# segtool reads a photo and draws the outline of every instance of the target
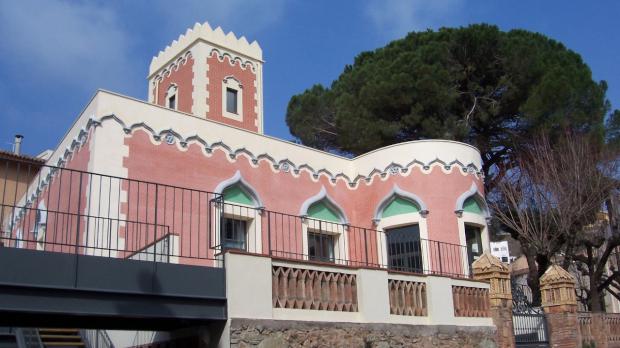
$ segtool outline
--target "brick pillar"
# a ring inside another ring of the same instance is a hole
[[[551,265],[540,279],[540,287],[543,307],[547,321],[550,346],[553,348],[576,348],[581,346],[579,331],[577,312],[577,305],[575,293],[575,278],[569,273],[558,265]]]
[[[487,251],[477,260],[472,265],[474,277],[475,279],[489,282],[490,286],[489,292],[490,306],[490,312],[494,323],[497,329],[497,345],[501,348],[514,348],[515,344],[513,328],[512,305],[512,297],[510,279],[510,273],[507,265],[503,263],[497,258],[493,256]]]

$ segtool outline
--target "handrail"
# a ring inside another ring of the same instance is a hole
[[[228,250],[239,250],[254,254],[261,254],[277,258],[301,261],[314,261],[330,263],[341,266],[382,268],[407,273],[440,275],[471,278],[471,268],[469,264],[467,247],[459,244],[420,238],[419,234],[393,234],[386,231],[269,210],[259,207],[254,207],[215,200],[211,204],[216,215],[213,221],[216,231],[220,231],[220,235],[214,235],[212,247],[218,256]]]
[[[79,333],[81,337],[84,341],[88,348],[115,348],[115,347],[110,338],[106,330],[95,329],[97,330],[80,330]]]
[[[19,348],[45,348],[38,333],[38,329],[34,328],[16,328],[15,333],[17,344]]]

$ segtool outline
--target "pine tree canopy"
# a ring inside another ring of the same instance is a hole
[[[497,26],[479,24],[458,28],[443,28],[437,31],[413,32],[374,51],[361,53],[328,88],[317,84],[290,99],[286,117],[291,133],[306,145],[333,152],[356,155],[387,145],[410,140],[441,138],[467,142],[481,150],[484,164],[482,169],[489,184],[511,165],[510,158],[520,144],[542,129],[551,133],[568,129],[575,132],[590,134],[595,141],[615,141],[620,125],[620,111],[610,113],[610,104],[606,97],[606,81],[594,81],[590,69],[579,55],[558,42],[541,34],[522,30],[501,31]]]

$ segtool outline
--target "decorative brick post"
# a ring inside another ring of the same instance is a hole
[[[540,279],[540,287],[542,300],[542,304],[547,320],[548,326],[550,346],[554,348],[573,348],[580,347],[579,329],[578,324],[576,294],[575,296],[575,278],[569,273],[558,265],[551,265]]]
[[[512,305],[513,307],[510,279],[510,273],[508,266],[492,255],[487,251],[477,260],[472,265],[475,280],[489,281],[490,285],[489,297],[490,301],[490,310],[493,321],[497,329],[497,345],[501,348],[514,348],[515,344],[513,328]]]

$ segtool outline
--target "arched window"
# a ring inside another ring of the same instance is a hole
[[[467,253],[467,267],[470,267],[473,262],[481,256],[489,244],[487,220],[490,216],[489,211],[483,197],[479,192],[476,184],[472,183],[469,190],[462,193],[457,199],[455,209],[459,222],[459,226],[460,240],[461,244],[466,245]]]
[[[422,200],[416,195],[410,192],[405,191],[397,185],[394,185],[391,191],[386,195],[384,197],[378,205],[375,211],[374,222],[378,223],[381,219],[403,214],[419,213],[425,216],[428,212],[428,209]]]
[[[407,199],[403,198],[399,196],[394,196],[393,198],[383,210],[382,217],[388,217],[397,215],[401,214],[416,213],[420,212],[420,209],[417,203],[411,201]]]
[[[330,206],[329,202],[323,200],[313,204],[308,208],[307,215],[309,217],[315,219],[323,220],[337,223],[341,222],[342,218],[341,214],[334,209]]]
[[[429,212],[421,198],[414,194],[401,189],[398,185],[394,185],[391,191],[387,193],[377,206],[373,220],[379,230],[384,233],[377,233],[377,241],[381,250],[386,250],[382,253],[380,263],[394,270],[421,273],[425,271],[429,265],[425,265],[423,261],[428,248],[422,241],[428,237],[425,215]]]
[[[223,199],[226,202],[236,203],[246,205],[253,206],[257,205],[254,199],[249,192],[248,194],[247,189],[240,184],[234,184],[224,189],[222,193]]]
[[[463,204],[463,211],[466,212],[477,214],[483,214],[484,210],[483,209],[478,201],[477,197],[473,196],[466,199]]]
[[[304,252],[308,259],[325,262],[336,262],[346,260],[346,239],[345,226],[347,219],[342,209],[328,196],[324,187],[322,187],[319,193],[309,198],[303,203],[300,211],[300,215],[306,218],[303,226],[304,232],[302,240]]]
[[[261,229],[259,209],[262,209],[262,203],[258,195],[251,185],[242,178],[240,171],[237,171],[234,176],[222,182],[216,187],[215,192],[221,194],[223,202],[222,206],[219,210],[220,216],[220,233],[214,237],[218,239],[222,250],[229,249],[238,249],[257,253],[261,252]]]

